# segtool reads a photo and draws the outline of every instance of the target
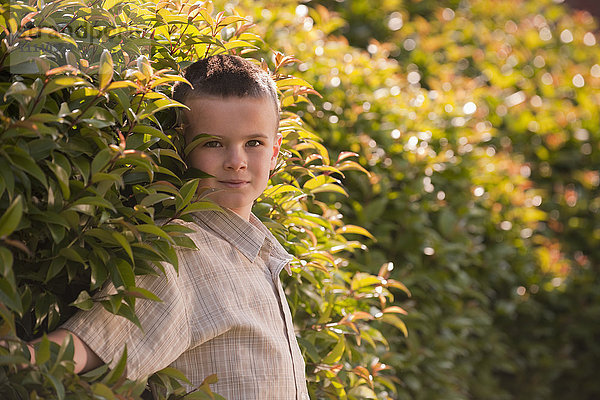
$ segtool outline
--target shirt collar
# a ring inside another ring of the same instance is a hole
[[[236,248],[250,261],[254,262],[258,256],[261,249],[266,243],[269,247],[271,256],[278,260],[291,276],[291,270],[289,264],[293,257],[289,254],[264,225],[254,214],[250,214],[249,222],[242,218],[233,211],[223,208],[223,211],[207,210],[199,211],[193,214],[196,222],[206,225],[214,232]]]

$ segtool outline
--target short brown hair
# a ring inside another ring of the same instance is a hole
[[[191,96],[195,97],[212,96],[223,98],[232,97],[270,98],[273,102],[277,118],[280,110],[276,87],[275,83],[268,73],[250,61],[239,56],[220,54],[202,59],[188,66],[184,72],[184,77],[192,84],[191,88],[187,83],[177,82],[173,91],[173,99],[185,104],[186,100]]]

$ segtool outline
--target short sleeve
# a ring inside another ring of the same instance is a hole
[[[143,329],[123,317],[108,312],[97,302],[90,311],[79,311],[61,327],[74,333],[90,347],[103,361],[113,367],[122,355],[125,345],[127,345],[127,378],[132,379],[140,379],[168,366],[189,348],[190,340],[190,330],[187,317],[185,300],[181,293],[178,282],[179,278],[170,266],[166,266],[167,274],[158,276],[145,275],[136,278],[136,285],[151,291],[160,298],[161,302],[143,299],[136,299],[135,311]],[[109,284],[100,294],[107,293],[115,289]]]

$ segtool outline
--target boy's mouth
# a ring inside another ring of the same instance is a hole
[[[219,183],[226,187],[231,188],[239,188],[244,186],[249,183],[249,181],[243,180],[220,180]]]

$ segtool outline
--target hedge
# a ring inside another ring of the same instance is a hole
[[[25,342],[55,329],[77,309],[87,310],[97,300],[109,311],[136,322],[135,307],[136,298],[156,299],[156,295],[135,287],[135,276],[178,267],[174,246],[194,247],[184,230],[172,221],[177,218],[188,219],[194,211],[216,207],[195,192],[202,172],[187,168],[182,158],[183,145],[174,110],[183,106],[170,98],[173,83],[182,80],[181,70],[198,58],[225,52],[251,56],[263,43],[247,19],[231,10],[215,9],[211,3],[59,0],[47,4],[16,2],[1,5],[2,47],[0,54],[1,125],[0,146],[0,296],[1,334],[7,345],[0,347],[0,392],[3,398],[28,398],[32,399],[141,398],[147,381],[125,381],[126,352],[113,370],[102,367],[80,376],[73,374],[73,344],[53,345],[45,337],[37,347],[35,364],[30,364]],[[332,157],[319,138],[291,108],[315,92],[311,83],[290,74],[295,59],[273,50],[264,59],[255,59],[275,77],[284,107],[280,130],[284,137],[283,155],[269,186],[253,210],[295,257],[292,277],[286,281],[286,292],[295,317],[300,343],[307,362],[310,392],[313,398],[369,398],[386,387],[394,389],[388,369],[377,357],[386,350],[387,340],[372,322],[380,321],[407,330],[398,315],[405,310],[392,305],[391,287],[407,290],[402,283],[388,278],[390,269],[385,263],[380,272],[370,273],[346,268],[349,255],[362,248],[361,238],[372,236],[362,226],[346,224],[335,207],[319,198],[324,193],[347,194],[340,181],[341,176],[365,173],[349,151]],[[181,384],[186,378],[170,367],[150,377],[150,381],[165,389],[160,398],[215,399],[209,384],[219,377],[211,376],[192,393],[185,393]],[[105,282],[113,282],[118,293],[102,300],[92,296]]]
[[[406,399],[574,399],[598,397],[600,387],[591,372],[600,355],[597,343],[599,286],[598,275],[599,174],[598,88],[600,81],[597,24],[587,12],[574,13],[555,1],[474,1],[470,2],[386,1],[374,7],[371,1],[340,1],[286,2],[287,6],[264,12],[254,3],[254,18],[267,40],[304,60],[299,75],[312,82],[324,98],[298,110],[309,126],[324,137],[324,144],[334,152],[350,148],[372,176],[352,175],[345,183],[353,197],[336,199],[348,221],[365,227],[378,239],[349,262],[375,270],[381,262],[393,262],[396,267],[391,276],[404,282],[414,294],[410,300],[402,296],[409,336],[405,339],[383,329],[392,347],[382,361],[394,367],[399,381],[397,398]]]

